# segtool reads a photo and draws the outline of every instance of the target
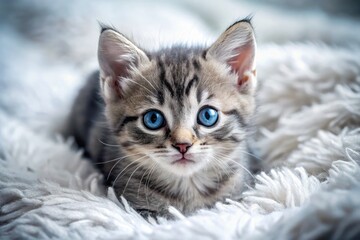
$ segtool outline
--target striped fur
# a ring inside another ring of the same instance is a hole
[[[81,92],[75,103],[69,126],[70,133],[74,135],[78,143],[85,147],[87,153],[103,171],[109,185],[113,186],[118,196],[123,195],[136,210],[166,215],[168,206],[171,205],[188,214],[199,208],[212,206],[215,202],[239,194],[246,181],[246,172],[249,166],[246,145],[247,132],[255,106],[253,94],[256,86],[255,65],[255,43],[252,29],[249,21],[240,21],[228,28],[210,48],[175,46],[152,53],[145,52],[115,30],[107,28],[102,31],[99,43],[100,76],[95,74]],[[166,120],[166,126],[156,131],[147,129],[143,123],[143,114],[150,109],[156,109],[162,112]],[[215,126],[208,128],[197,123],[197,115],[202,106],[211,106],[218,110],[219,118]],[[192,144],[185,156],[194,162],[186,164],[173,164],[181,155],[172,145],[183,140]],[[98,82],[100,77],[100,89]]]

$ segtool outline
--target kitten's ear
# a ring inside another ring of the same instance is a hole
[[[235,23],[226,30],[207,51],[207,56],[210,56],[230,66],[232,71],[236,73],[238,77],[237,84],[240,92],[245,93],[253,93],[256,87],[256,69],[255,62],[256,44],[253,29],[249,20],[242,20]]]
[[[130,75],[131,69],[135,68],[142,63],[149,60],[145,53],[124,36],[113,29],[109,28],[103,28],[99,39],[98,54],[98,59],[100,67],[100,76],[102,92],[106,102],[121,99],[123,92],[126,87],[127,79]]]

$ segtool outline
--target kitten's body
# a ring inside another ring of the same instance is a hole
[[[74,105],[68,130],[75,138],[79,145],[83,146],[88,156],[96,162],[108,180],[108,184],[113,186],[118,196],[123,195],[135,209],[165,215],[170,204],[186,214],[200,208],[212,206],[215,202],[239,195],[246,181],[248,162],[246,144],[247,128],[255,107],[253,94],[256,85],[254,68],[255,48],[252,30],[247,20],[232,25],[210,49],[179,47],[174,47],[153,53],[145,53],[112,29],[104,29],[100,38],[99,49],[100,75],[94,74],[81,91]],[[147,129],[145,122],[145,114],[153,109],[164,115],[165,123],[157,129]],[[199,111],[210,106],[216,110],[218,118],[212,126],[204,127],[199,119]],[[225,49],[223,44],[237,36],[241,44],[232,53],[221,52],[234,48],[232,40]],[[240,34],[237,24],[244,29]],[[236,54],[240,49],[243,54]]]

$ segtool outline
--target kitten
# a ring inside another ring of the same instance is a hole
[[[253,29],[249,20],[245,19],[232,24],[209,48],[176,46],[149,53],[141,49],[123,35],[111,28],[103,28],[99,39],[98,56],[100,72],[93,75],[81,91],[74,105],[70,119],[68,133],[73,135],[79,145],[85,148],[85,153],[99,166],[109,185],[113,187],[119,198],[122,194],[137,211],[167,216],[169,205],[174,206],[185,214],[189,214],[200,208],[213,206],[215,202],[237,196],[242,190],[247,179],[249,165],[246,146],[248,126],[255,107],[254,95],[256,87],[255,54],[256,46]]]

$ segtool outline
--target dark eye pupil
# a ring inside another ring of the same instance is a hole
[[[152,114],[150,119],[152,123],[155,123],[157,120],[157,115],[153,113],[154,114]]]
[[[205,117],[206,119],[210,119],[210,116],[209,111],[206,111],[205,113]]]

